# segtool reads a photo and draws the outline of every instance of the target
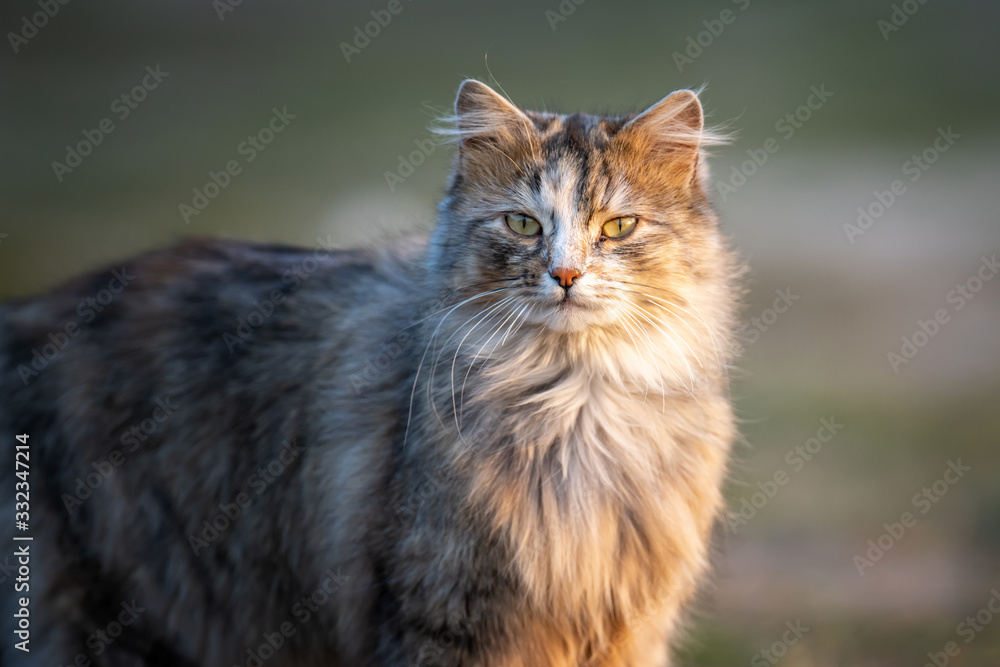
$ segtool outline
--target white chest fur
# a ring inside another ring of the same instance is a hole
[[[477,457],[474,498],[492,517],[496,530],[508,540],[515,568],[534,606],[591,623],[598,617],[636,614],[674,585],[677,578],[692,579],[704,559],[706,526],[702,485],[709,485],[707,513],[713,514],[718,503],[711,490],[717,483],[725,457],[725,447],[703,427],[706,419],[705,396],[697,400],[683,391],[665,394],[646,382],[647,368],[630,379],[582,359],[550,359],[548,364],[515,356],[484,373],[480,406],[489,417],[476,434],[476,442],[458,445]],[[718,451],[706,455],[703,444]],[[503,383],[490,382],[503,376]]]

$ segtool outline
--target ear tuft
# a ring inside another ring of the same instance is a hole
[[[444,126],[435,128],[436,133],[447,137],[457,139],[463,144],[473,137],[494,137],[500,139],[529,139],[533,134],[534,128],[530,119],[512,103],[482,82],[472,79],[465,79],[460,86],[456,98],[454,115],[443,119]]]
[[[689,148],[696,148],[726,143],[727,139],[724,135],[714,130],[705,128],[703,110],[696,91],[686,90],[676,91],[650,107],[626,125],[631,131],[646,134],[649,139],[675,145],[678,149]]]
[[[479,112],[490,113],[519,113],[515,106],[487,85],[475,79],[466,79],[460,85],[457,93],[455,105],[456,115],[462,115]]]

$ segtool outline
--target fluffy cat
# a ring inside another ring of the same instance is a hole
[[[189,242],[71,282],[49,294],[0,307],[0,442],[12,463],[16,434],[29,435],[31,507],[31,653],[14,649],[17,596],[3,586],[1,660],[4,665],[246,665],[560,667],[585,665],[648,667],[668,665],[671,638],[705,570],[734,428],[727,385],[739,272],[708,203],[704,147],[719,139],[704,127],[701,105],[692,91],[678,91],[640,114],[615,118],[522,111],[482,83],[468,79],[459,90],[451,133],[459,148],[432,238],[378,251],[307,250],[233,242]],[[14,469],[3,463],[3,541],[11,545]]]

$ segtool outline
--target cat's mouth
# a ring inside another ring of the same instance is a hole
[[[581,331],[597,324],[603,319],[600,308],[595,303],[588,303],[588,299],[567,293],[558,300],[550,301],[548,307],[540,313],[542,322],[550,329],[564,332]]]
[[[586,302],[587,300],[578,296],[574,296],[567,292],[556,302],[553,307],[556,312],[561,313],[581,313],[594,310],[593,305]]]
[[[578,299],[572,298],[568,292],[567,292],[555,307],[563,309],[569,309],[584,308],[583,304],[580,303]]]

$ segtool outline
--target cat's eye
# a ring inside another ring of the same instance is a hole
[[[525,236],[536,236],[541,234],[541,226],[539,222],[532,217],[520,214],[505,214],[505,221],[508,227],[517,234]]]
[[[632,232],[637,223],[637,218],[633,216],[625,216],[610,220],[603,225],[602,230],[602,235],[607,238],[623,238]]]

